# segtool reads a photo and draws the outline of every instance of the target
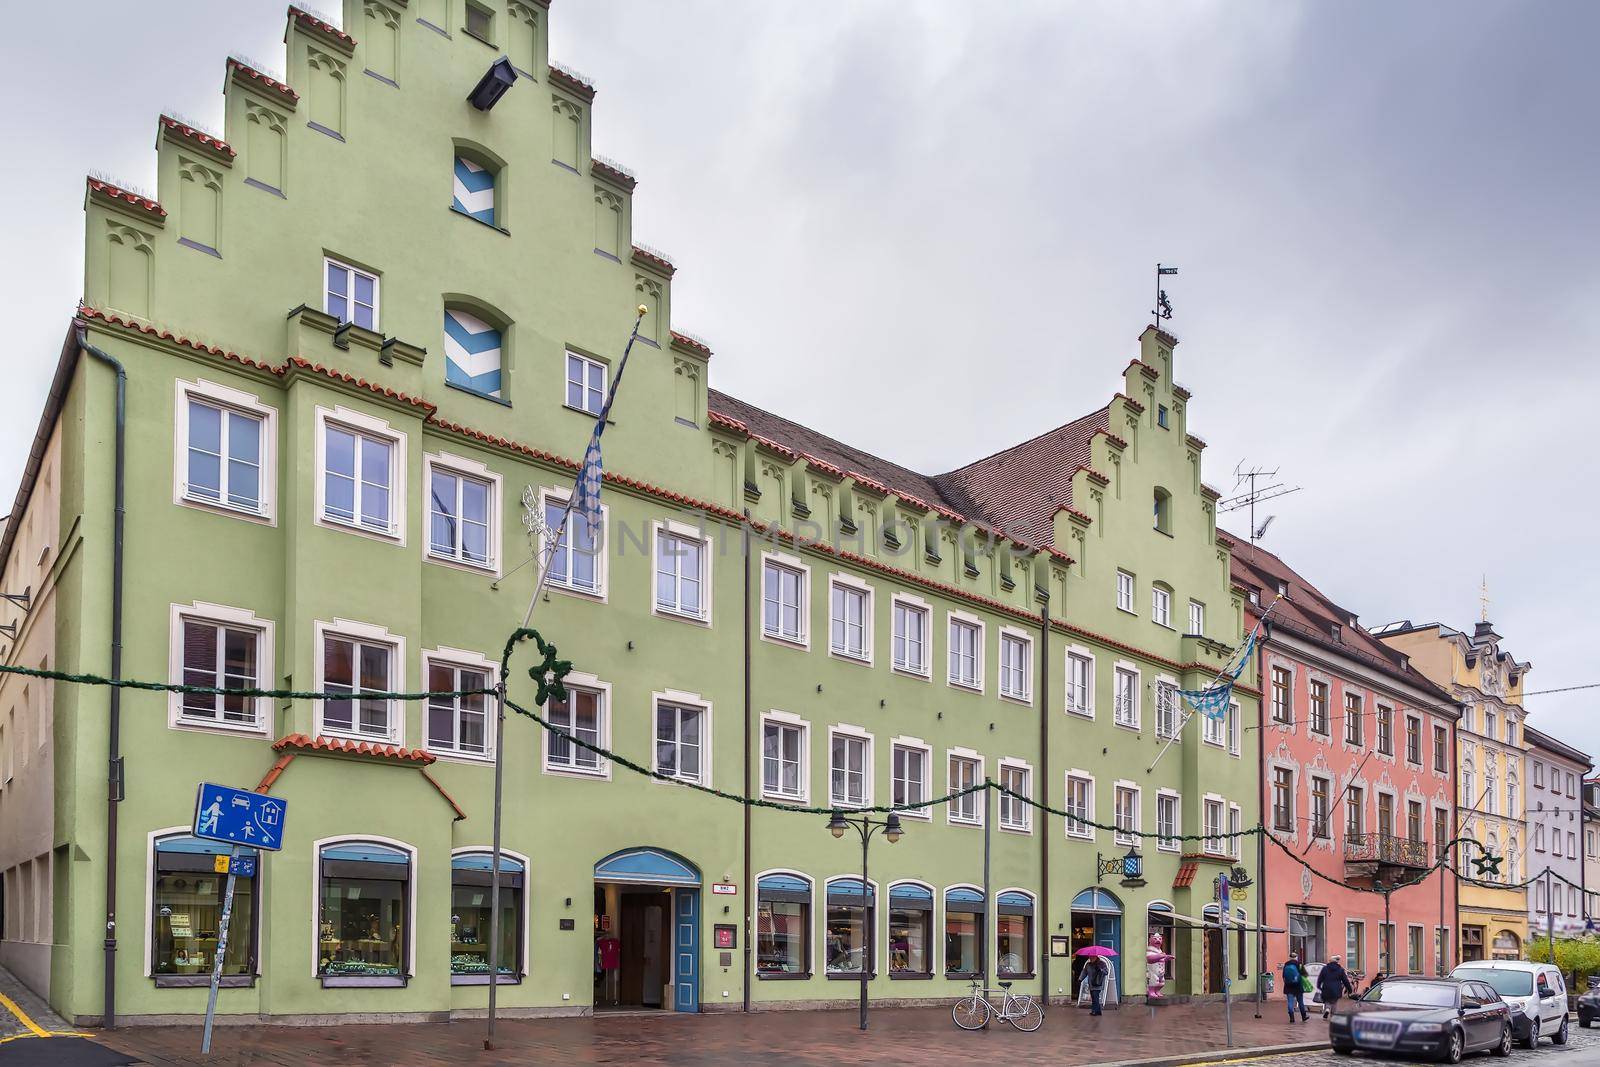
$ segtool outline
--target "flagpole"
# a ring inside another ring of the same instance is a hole
[[[647,307],[641,303],[636,310],[636,319],[597,421],[595,429],[562,514],[560,526],[551,534],[548,546],[534,555],[542,557],[535,588],[524,617],[522,628],[527,629],[547,582],[550,566],[564,539],[572,509],[580,496],[597,509],[599,442]],[[485,1050],[494,1050],[494,1043],[500,964],[500,874],[502,857],[503,747],[507,678],[499,678],[496,685],[496,706],[492,829],[491,897],[487,1031],[483,1046]],[[585,493],[585,479],[596,481],[592,495]],[[531,872],[524,871],[524,896],[528,894]],[[591,523],[591,536],[600,529],[599,524]],[[591,471],[591,454],[596,465]]]

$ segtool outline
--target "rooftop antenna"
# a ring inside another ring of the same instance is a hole
[[[1162,327],[1162,322],[1169,320],[1173,317],[1173,308],[1162,286],[1161,277],[1170,275],[1174,276],[1178,274],[1178,268],[1173,266],[1164,266],[1158,262],[1156,266],[1156,305],[1152,312],[1155,326],[1159,331]]]
[[[1219,501],[1217,508],[1219,514],[1248,509],[1250,543],[1254,547],[1264,535],[1276,516],[1269,516],[1258,525],[1256,519],[1256,504],[1300,491],[1301,487],[1288,487],[1282,482],[1272,480],[1278,477],[1278,469],[1269,470],[1259,467],[1245,468],[1243,460],[1235,467],[1235,495]],[[1247,484],[1249,489],[1241,493],[1236,491]],[[1269,484],[1262,485],[1263,480]]]

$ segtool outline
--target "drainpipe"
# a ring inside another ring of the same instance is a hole
[[[1049,724],[1054,711],[1049,689],[1049,643],[1050,627],[1049,594],[1046,588],[1041,606],[1039,705],[1040,710],[1039,769],[1038,789],[1047,805],[1052,778],[1050,769]],[[1049,844],[1048,819],[1038,818],[1041,861],[1040,890],[1037,905],[1038,931],[1044,934],[1035,950],[1039,958],[1044,1008],[1048,1008],[1051,995],[1049,941],[1050,930],[1049,889]]]
[[[752,936],[755,928],[752,919],[756,896],[751,880],[752,807],[749,803],[752,785],[752,732],[751,728],[752,702],[751,662],[752,646],[751,548],[749,523],[750,511],[747,506],[741,526],[741,545],[743,557],[743,676],[744,758],[743,762],[744,794],[747,802],[743,806],[743,882],[745,897],[743,967],[744,973],[742,1010],[747,1013],[751,1010],[751,987],[753,980]]]
[[[121,688],[112,686],[109,698],[108,740],[108,784],[106,826],[106,866],[104,964],[104,984],[102,1024],[106,1029],[115,1029],[115,962],[117,947],[115,914],[117,901],[118,807],[124,792],[123,763],[120,747]],[[110,650],[110,672],[113,682],[122,680],[122,634],[125,513],[125,480],[126,370],[118,360],[88,341],[86,329],[80,324],[77,331],[80,348],[112,369],[116,376],[114,461],[114,496]]]
[[[1260,1018],[1264,998],[1263,975],[1267,973],[1265,918],[1267,903],[1268,882],[1266,871],[1265,828],[1267,808],[1267,789],[1265,773],[1264,720],[1265,713],[1264,662],[1262,650],[1272,637],[1270,621],[1262,625],[1263,637],[1255,652],[1257,663],[1256,687],[1258,692],[1256,730],[1258,754],[1258,821],[1264,829],[1256,834],[1257,846],[1257,961],[1255,1018]]]

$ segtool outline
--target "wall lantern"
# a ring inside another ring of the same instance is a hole
[[[488,111],[495,105],[510,87],[516,79],[517,75],[508,58],[502,56],[491,65],[469,95],[468,100],[471,105],[481,111]]]

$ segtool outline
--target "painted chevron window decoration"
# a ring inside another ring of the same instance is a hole
[[[444,325],[446,366],[446,383],[498,399],[501,394],[502,332],[466,310],[446,308]]]
[[[464,157],[458,156],[454,159],[453,209],[490,225],[495,225],[495,174],[488,169]]]

